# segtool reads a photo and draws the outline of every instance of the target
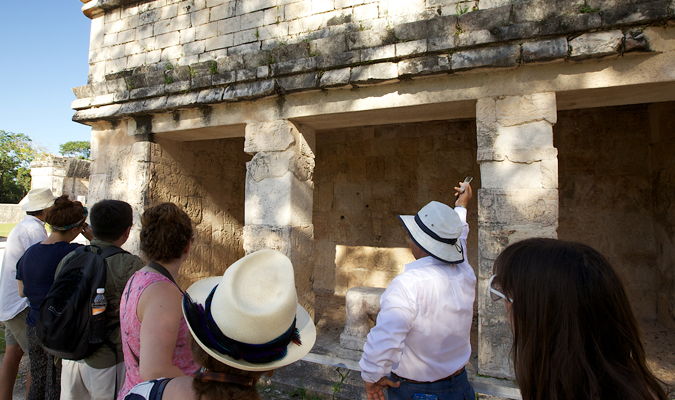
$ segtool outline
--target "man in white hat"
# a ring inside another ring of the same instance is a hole
[[[389,400],[409,398],[435,400],[475,398],[475,394],[468,381],[465,367],[471,354],[470,335],[475,295],[476,276],[466,257],[466,239],[468,235],[467,212],[466,207],[472,195],[472,190],[468,183],[455,188],[458,196],[454,209],[445,204],[433,201],[421,209],[416,215],[399,216],[409,234],[411,251],[416,260],[406,265],[405,272],[395,278],[381,297],[381,308],[376,325],[369,333],[362,358],[359,363],[369,400],[384,400],[383,389],[387,387]]]
[[[54,204],[54,197],[50,189],[32,189],[21,201],[22,209],[27,214],[22,221],[13,228],[8,237],[0,271],[0,319],[5,327],[5,333],[6,349],[4,358],[0,368],[0,400],[11,400],[20,361],[24,353],[28,348],[28,344],[25,331],[26,319],[28,312],[28,300],[19,296],[16,275],[16,264],[26,250],[34,244],[45,240],[48,236],[44,226],[46,210]],[[31,384],[29,379],[27,385]]]

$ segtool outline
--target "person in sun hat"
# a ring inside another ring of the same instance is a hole
[[[6,344],[5,355],[0,366],[0,400],[11,400],[20,362],[24,353],[28,351],[28,343],[25,330],[28,313],[28,300],[19,296],[16,278],[16,263],[30,246],[46,239],[48,235],[45,229],[45,210],[54,205],[54,196],[50,189],[32,189],[19,203],[26,214],[23,220],[12,229],[7,238],[5,251],[0,268],[0,319],[5,327],[5,338]],[[30,380],[27,379],[27,393]]]
[[[163,378],[141,383],[132,388],[126,395],[125,400],[250,399],[259,399],[256,383],[262,374],[297,361],[310,351],[316,339],[315,326],[306,310],[298,304],[292,263],[286,256],[276,250],[260,250],[242,258],[230,266],[222,276],[203,279],[188,288],[183,297],[183,312],[191,334],[191,348],[195,361],[201,366],[192,377]]]
[[[437,400],[474,398],[475,394],[469,383],[465,369],[471,353],[470,336],[476,280],[475,273],[466,258],[466,241],[469,229],[466,220],[466,207],[472,195],[472,187],[460,185],[457,189],[455,208],[433,200],[414,215],[399,216],[409,235],[411,251],[416,260],[406,265],[405,271],[394,279],[381,297],[381,308],[376,324],[368,335],[360,365],[369,400],[384,400],[383,388],[387,388],[389,400],[420,398]]]

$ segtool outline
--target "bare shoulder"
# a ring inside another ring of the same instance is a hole
[[[182,316],[181,303],[182,296],[180,290],[172,283],[165,281],[158,281],[148,286],[143,292],[138,300],[137,315],[141,322],[146,312],[161,312],[170,318]]]
[[[188,400],[193,399],[196,397],[194,392],[192,388],[192,382],[193,378],[188,376],[173,378],[167,385],[164,391],[163,400]]]

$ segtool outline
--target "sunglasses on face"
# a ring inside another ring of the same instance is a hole
[[[496,275],[492,275],[489,281],[488,288],[489,294],[492,300],[495,301],[503,300],[507,300],[512,303],[513,300],[504,295],[502,289],[499,284],[495,279]]]

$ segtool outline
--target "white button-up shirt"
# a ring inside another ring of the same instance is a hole
[[[376,382],[392,371],[401,377],[423,382],[432,382],[449,376],[468,364],[471,352],[470,337],[476,281],[475,273],[466,259],[466,240],[469,230],[466,221],[466,209],[459,206],[456,210],[464,225],[460,240],[465,256],[464,262],[457,264],[446,264],[430,256],[422,258],[406,265],[405,271],[394,279],[381,297],[381,309],[375,326],[368,335],[360,365],[362,372],[362,379],[367,382]]]
[[[7,239],[6,246],[0,269],[0,321],[7,321],[13,318],[28,306],[28,299],[19,297],[18,290],[18,286],[16,278],[16,265],[18,261],[27,249],[34,244],[45,240],[48,236],[44,226],[44,222],[33,216],[26,215],[23,220],[12,229]]]

